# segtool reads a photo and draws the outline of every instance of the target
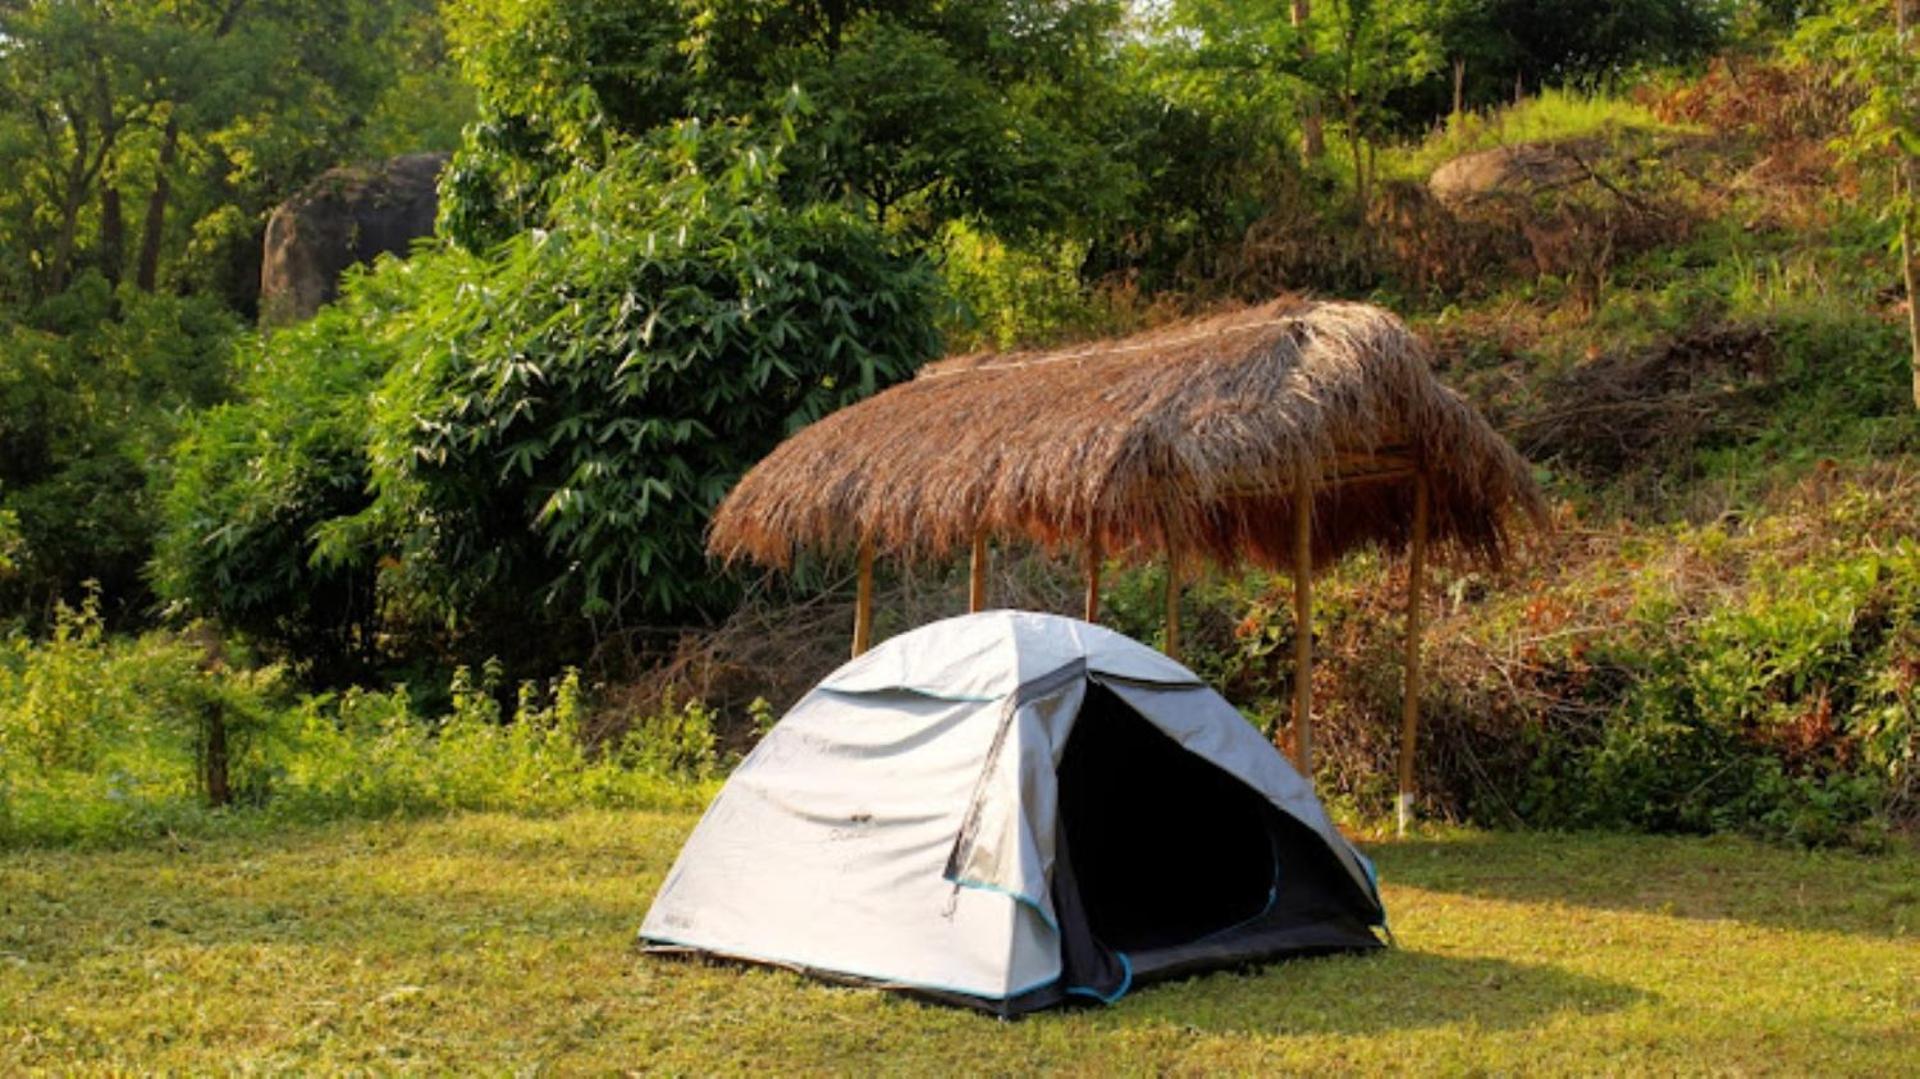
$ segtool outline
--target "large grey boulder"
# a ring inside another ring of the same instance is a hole
[[[1456,211],[1493,198],[1508,195],[1528,195],[1585,181],[1593,177],[1589,163],[1606,148],[1589,139],[1559,143],[1520,143],[1467,154],[1449,160],[1435,170],[1428,181],[1429,192],[1444,206]]]
[[[266,230],[261,279],[260,311],[263,324],[281,325],[306,319],[336,296],[340,274],[353,265],[369,262],[382,253],[405,254],[414,239],[432,235],[437,211],[437,181],[450,156],[444,153],[418,153],[396,157],[374,167],[347,166],[331,169],[273,211]]]

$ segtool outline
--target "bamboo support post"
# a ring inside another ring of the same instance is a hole
[[[871,542],[862,542],[859,551],[857,597],[851,654],[857,658],[871,646],[872,630],[873,571],[874,551]]]
[[[1180,660],[1180,619],[1179,615],[1180,579],[1179,552],[1170,535],[1167,542],[1166,561],[1164,653],[1175,660]]]
[[[977,613],[986,609],[987,597],[988,546],[985,532],[977,532],[973,537],[970,564],[969,591],[969,613]]]
[[[1403,714],[1396,809],[1397,832],[1404,837],[1412,816],[1421,675],[1422,598],[1424,583],[1429,507],[1428,485],[1424,474],[1415,482],[1415,501],[1406,602],[1406,624]]]
[[[1103,557],[1101,541],[1098,535],[1089,538],[1086,550],[1086,585],[1084,603],[1084,620],[1090,623],[1097,622],[1099,613],[1101,572]]]
[[[1310,479],[1303,471],[1296,480],[1294,496],[1294,523],[1293,565],[1295,642],[1294,647],[1294,752],[1296,766],[1311,784],[1313,776],[1312,703],[1312,635],[1311,560],[1313,489]]]

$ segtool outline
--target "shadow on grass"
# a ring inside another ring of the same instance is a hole
[[[1481,833],[1449,838],[1391,842],[1369,846],[1384,884],[1512,902],[1570,905],[1617,912],[1732,921],[1784,929],[1898,937],[1920,917],[1920,858],[1911,849],[1876,855],[1837,851],[1812,851],[1774,846],[1742,838],[1546,833]]]
[[[1560,1014],[1592,1015],[1616,1011],[1655,997],[1643,990],[1542,964],[1527,964],[1486,957],[1457,957],[1397,949],[1377,954],[1281,962],[1250,973],[1219,972],[1143,988],[1100,1017],[1102,1022],[1134,1023],[1156,1020],[1203,1032],[1277,1034],[1368,1034],[1469,1023],[1488,1030],[1527,1028]]]

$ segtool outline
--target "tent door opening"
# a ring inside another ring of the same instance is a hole
[[[1276,902],[1282,869],[1279,840],[1271,826],[1274,813],[1260,793],[1180,745],[1137,714],[1106,687],[1092,683],[1058,768],[1059,814],[1072,876],[1089,930],[1104,947],[1134,955],[1188,945],[1260,919]]]

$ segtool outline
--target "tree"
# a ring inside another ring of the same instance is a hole
[[[0,248],[16,254],[27,272],[0,280],[0,303],[54,296],[89,267],[115,284],[125,276],[149,293],[165,285],[170,265],[191,257],[215,264],[222,238],[257,248],[257,230],[266,209],[312,175],[348,154],[407,60],[427,60],[418,47],[438,41],[430,0],[168,0],[0,0],[0,167],[22,180],[20,194],[0,197]]]
[[[749,0],[632,3],[620,0],[461,0],[448,9],[453,41],[481,98],[482,120],[453,166],[444,221],[454,237],[475,248],[498,241],[539,216],[557,179],[603,160],[620,146],[682,120],[750,117],[765,126],[785,121],[796,131],[783,180],[798,201],[834,197],[891,229],[930,239],[945,221],[967,216],[1005,232],[1087,226],[1112,207],[1111,194],[1127,187],[1084,121],[1112,60],[1111,40],[1123,9],[1115,0],[1069,4],[1029,0],[810,3]]]
[[[711,508],[745,469],[796,427],[907,375],[936,349],[931,268],[844,204],[788,202],[781,173],[790,142],[747,126],[684,122],[655,132],[558,184],[540,225],[476,254],[449,245],[350,278],[341,301],[312,322],[269,338],[252,364],[248,399],[196,421],[170,485],[158,576],[163,592],[190,613],[218,617],[289,653],[336,660],[318,679],[367,663],[374,640],[427,639],[435,650],[535,667],[592,642],[590,631],[649,621],[698,619],[723,608],[732,592],[705,560],[704,535]]]
[[[14,516],[23,546],[16,572],[0,579],[0,612],[46,616],[56,600],[77,601],[87,580],[99,583],[116,617],[138,611],[149,598],[142,578],[157,514],[147,483],[148,471],[170,446],[183,413],[213,404],[228,391],[228,350],[237,325],[213,300],[144,294],[127,285],[116,291],[96,272],[88,271],[63,293],[37,305],[18,320],[0,320],[0,513]]]
[[[1316,161],[1324,155],[1324,138],[1319,103],[1310,98],[1303,102],[1301,112],[1302,142],[1302,156],[1309,161]],[[1310,39],[1304,31],[1311,16],[1310,0],[1291,0],[1289,12],[1289,24],[1299,36],[1302,68],[1310,64],[1313,58]]]
[[[1305,144],[1320,143],[1322,118],[1334,119],[1346,144],[1354,175],[1356,203],[1364,209],[1371,195],[1371,145],[1397,125],[1389,101],[1392,95],[1430,75],[1440,65],[1432,11],[1427,5],[1386,3],[1381,0],[1322,0],[1312,7],[1285,0],[1186,0],[1173,6],[1174,24],[1201,35],[1203,63],[1230,68],[1273,87],[1272,97],[1292,105],[1299,115]]]
[[[1899,254],[1906,297],[1913,401],[1920,410],[1920,251],[1916,250],[1915,234],[1920,225],[1920,201],[1915,198],[1915,175],[1920,166],[1920,46],[1916,45],[1913,0],[1838,0],[1826,14],[1804,22],[1793,43],[1798,55],[1829,68],[1835,83],[1853,90],[1861,101],[1851,114],[1851,130],[1835,143],[1844,157],[1880,179],[1889,191],[1882,215],[1892,225],[1893,243]]]
[[[161,520],[150,574],[159,597],[180,615],[216,621],[293,661],[316,684],[338,684],[366,676],[378,659],[377,551],[371,548],[318,559],[316,529],[365,510],[370,501],[366,442],[372,394],[394,360],[392,337],[418,287],[411,269],[397,265],[352,279],[342,298],[308,321],[241,344],[239,399],[199,412],[184,427],[160,483]]]
[[[1394,94],[1393,107],[1411,127],[1458,110],[1510,101],[1518,88],[1584,84],[1620,77],[1636,66],[1682,64],[1701,58],[1722,44],[1729,29],[1731,5],[1723,0],[1606,0],[1571,4],[1561,0],[1440,0],[1431,6],[1431,24],[1446,62],[1446,70]]]

